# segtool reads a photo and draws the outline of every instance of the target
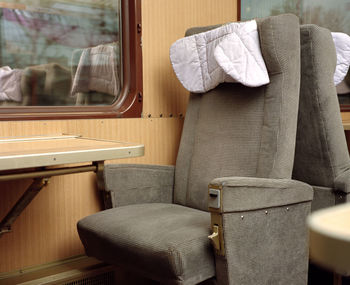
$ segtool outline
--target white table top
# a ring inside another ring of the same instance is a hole
[[[56,135],[54,136],[42,136],[7,138],[0,138],[0,171],[57,165],[75,163],[79,163],[95,161],[101,161],[113,159],[137,157],[144,155],[144,145],[96,139],[86,138],[74,135]]]
[[[346,276],[350,275],[350,203],[349,203],[317,211],[311,214],[308,219],[308,223],[310,231],[310,257],[316,262],[342,275]]]

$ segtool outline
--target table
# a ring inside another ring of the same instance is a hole
[[[310,231],[310,258],[319,264],[332,270],[336,273],[345,276],[350,276],[350,204],[344,204],[339,206],[336,206],[317,211],[311,214],[308,219],[308,224]]]
[[[34,180],[24,193],[0,223],[0,235],[11,231],[11,225],[26,207],[35,197],[40,191],[44,187],[48,184],[50,177],[60,175],[93,171],[96,173],[98,189],[102,191],[106,208],[110,207],[109,193],[104,191],[103,170],[105,160],[136,157],[144,155],[144,145],[82,137],[78,135],[71,135],[62,134],[58,135],[6,138],[0,138],[0,182],[5,181],[29,178]]]

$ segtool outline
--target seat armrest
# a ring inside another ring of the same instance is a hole
[[[241,177],[225,177],[214,179],[209,185],[209,189],[219,189],[220,195],[219,211],[222,213],[231,212],[248,211],[272,207],[276,207],[286,205],[310,201],[313,199],[313,190],[311,186],[305,183],[299,181],[288,179],[271,179],[263,178]],[[210,209],[210,205],[215,205],[214,199],[218,199],[213,194],[209,194],[208,203]]]
[[[152,165],[132,164],[106,164],[104,171],[105,190],[110,193],[112,205],[114,207],[132,204],[151,203],[172,203],[173,197],[174,174],[175,166]]]
[[[259,284],[258,278],[247,281],[246,276],[260,276],[265,279],[264,284],[278,284],[277,279],[283,280],[287,275],[289,280],[281,283],[286,284],[296,283],[304,284],[307,279],[308,249],[307,245],[308,235],[306,224],[306,217],[310,212],[313,195],[312,187],[302,182],[288,179],[274,179],[239,177],[226,177],[213,180],[209,186],[209,197],[208,202],[211,219],[212,234],[208,237],[212,242],[215,251],[216,271],[220,273],[217,277],[219,284]],[[271,279],[282,267],[284,271],[275,280]],[[297,268],[296,273],[293,272],[294,276],[289,277],[289,268]],[[254,268],[253,264],[258,264],[263,267],[263,272]],[[219,208],[209,207],[218,202],[214,199],[220,199]],[[249,272],[242,274],[241,267]]]
[[[344,172],[337,176],[334,182],[335,189],[336,191],[340,191],[348,194],[349,192],[350,194],[350,170],[348,170]]]

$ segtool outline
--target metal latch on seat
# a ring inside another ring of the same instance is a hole
[[[220,247],[219,230],[219,226],[217,225],[213,225],[213,233],[207,237],[211,240],[211,241],[215,249],[215,250],[220,251]]]
[[[221,206],[220,191],[219,189],[209,188],[208,206],[210,208],[216,209],[220,209]]]

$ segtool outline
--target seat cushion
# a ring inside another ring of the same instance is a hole
[[[135,270],[152,279],[169,284],[194,284],[215,276],[214,254],[207,236],[210,234],[210,213],[174,204],[153,203],[149,204],[130,205],[106,210],[87,217],[78,222],[78,232],[86,250],[87,254],[116,265],[121,265],[129,269]]]

